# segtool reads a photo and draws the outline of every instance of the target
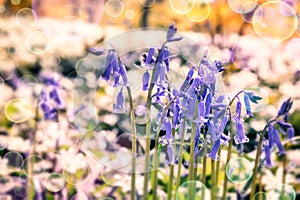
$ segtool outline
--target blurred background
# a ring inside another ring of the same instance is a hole
[[[289,121],[295,127],[295,139],[290,145],[291,152],[288,156],[290,166],[289,171],[291,184],[299,194],[300,188],[300,161],[297,157],[299,152],[300,120],[300,38],[299,9],[300,1],[296,0],[188,0],[91,0],[0,0],[0,130],[0,154],[3,159],[10,152],[7,162],[12,171],[8,171],[0,165],[0,199],[23,199],[27,192],[24,185],[29,175],[21,170],[33,145],[39,146],[34,151],[45,164],[45,168],[51,169],[47,175],[48,179],[35,182],[36,191],[42,191],[46,188],[51,193],[39,192],[46,197],[61,195],[65,198],[84,199],[92,193],[96,199],[104,196],[117,198],[129,192],[125,188],[129,178],[120,178],[124,181],[118,185],[105,179],[113,175],[108,173],[99,178],[103,165],[98,171],[90,170],[78,173],[91,175],[88,180],[92,188],[84,188],[71,181],[64,181],[62,177],[65,162],[56,160],[65,159],[67,155],[72,155],[76,163],[84,161],[90,165],[94,162],[78,148],[73,147],[81,133],[72,133],[74,137],[69,137],[68,132],[74,129],[66,125],[74,121],[70,117],[73,103],[74,79],[78,75],[82,60],[88,56],[88,49],[118,37],[119,33],[125,35],[129,30],[156,28],[166,29],[171,22],[175,22],[180,33],[208,52],[212,60],[220,60],[227,65],[222,75],[225,92],[231,95],[242,89],[252,89],[264,98],[254,109],[255,118],[247,119],[246,129],[250,139],[254,140],[257,134],[269,119],[275,116],[280,105],[286,98],[291,97],[294,102]],[[50,73],[52,78],[58,76],[62,86],[60,93],[66,102],[61,111],[60,123],[65,123],[63,131],[65,135],[64,145],[55,144],[59,136],[50,136],[56,129],[52,128],[47,137],[51,144],[44,144],[43,135],[49,125],[37,121],[41,116],[34,116],[34,112],[27,114],[31,109],[21,103],[20,99],[25,99],[30,105],[38,98],[33,91],[38,90],[33,84],[40,84],[45,76]],[[95,104],[101,125],[101,129],[117,137],[121,131],[115,127],[117,119],[107,111],[107,103],[113,95],[108,89],[102,88],[97,84],[97,98]],[[278,180],[278,166],[265,173],[265,189],[268,190],[268,180]],[[42,131],[33,142],[33,136],[26,132],[27,129]],[[251,156],[255,147],[253,142],[243,148]],[[186,60],[172,60],[173,66],[186,66]],[[62,180],[59,185],[52,185],[51,179]],[[47,147],[56,149],[50,155],[46,155]],[[95,72],[103,72],[103,66],[95,66]],[[122,186],[124,190],[118,191],[118,196],[114,196],[113,192]],[[63,188],[69,188],[67,194],[62,194]],[[85,164],[72,170],[85,169]],[[281,158],[273,154],[279,163]],[[122,45],[127,46],[126,41],[122,41]],[[38,130],[34,124],[40,124]],[[120,172],[120,177],[126,176]],[[183,75],[188,71],[182,70]],[[84,179],[84,175],[78,179]]]

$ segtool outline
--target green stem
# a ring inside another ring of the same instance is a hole
[[[126,87],[127,89],[129,99],[130,111],[131,122],[132,136],[132,161],[131,178],[131,200],[135,200],[135,182],[136,172],[135,174],[136,168],[136,129],[135,124],[133,118],[133,102],[130,87]]]
[[[216,171],[215,180],[215,184],[218,185],[219,179],[219,173],[220,167],[221,153],[221,146],[218,151],[218,159],[216,163]]]
[[[283,167],[283,171],[282,182],[284,185],[286,182],[287,167],[287,156],[285,153],[283,156],[283,165],[282,163]],[[287,151],[288,146],[287,142],[284,146],[284,147]]]
[[[159,135],[159,131],[156,135],[155,144],[154,159],[153,157],[154,161],[154,168],[152,172],[153,181],[152,182],[153,199],[154,200],[158,199],[157,198],[157,175],[158,165],[159,153],[158,149]],[[160,130],[160,129],[161,128],[157,129]]]
[[[181,180],[181,171],[183,159],[183,146],[185,131],[186,127],[186,123],[185,119],[184,119],[182,127],[180,142],[179,153],[178,169],[177,173],[176,186],[175,190],[177,191],[178,187],[179,188]]]
[[[205,186],[206,184],[206,173],[207,157],[205,156],[205,152],[204,154],[203,161],[202,176],[202,182]],[[205,189],[202,189],[202,195],[201,200],[204,200],[205,196]],[[206,147],[206,142],[204,142],[204,148],[206,148],[205,145]]]
[[[174,164],[171,164],[170,167],[169,179],[168,186],[168,193],[167,200],[171,200],[172,199],[173,185],[174,169]]]
[[[258,167],[260,155],[262,147],[264,136],[269,124],[277,120],[277,118],[273,119],[271,119],[265,126],[263,130],[262,129],[261,134],[260,136],[258,145],[255,159],[255,163],[254,165],[252,179],[251,188],[250,199],[253,199],[254,193],[255,195],[256,187],[256,180],[258,171]]]
[[[263,187],[262,189],[262,174],[263,176],[262,169],[259,174],[259,190],[261,193],[259,195],[259,200],[262,200],[262,193],[263,195],[262,191]]]
[[[213,200],[215,199],[213,190],[214,188],[215,182],[214,184],[215,178],[215,160],[211,159],[211,199]]]
[[[150,172],[149,173],[150,159],[150,137],[151,121],[149,120],[146,125],[146,139],[145,156],[145,166],[144,181],[143,196],[144,200],[147,200],[148,192],[148,184]]]
[[[229,162],[231,157],[233,142],[234,137],[233,136],[232,129],[233,131],[231,116],[231,112],[230,108],[228,108],[229,112],[229,116],[230,130],[230,139],[228,149],[227,157],[226,161],[226,165],[225,165],[226,167]],[[225,171],[224,182],[223,189],[222,200],[226,200],[227,190],[228,180],[228,178]],[[233,102],[232,100],[231,103]]]

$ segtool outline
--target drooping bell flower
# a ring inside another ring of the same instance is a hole
[[[102,73],[102,78],[107,81],[110,80],[110,76],[112,72],[112,70],[117,71],[118,67],[119,69],[118,62],[118,58],[116,52],[112,51],[109,51],[109,52],[106,58],[105,68],[103,74]]]
[[[119,92],[117,96],[117,99],[116,104],[113,105],[113,112],[118,113],[123,113],[127,112],[127,108],[125,106],[125,98],[123,94],[123,87]]]
[[[281,142],[279,133],[275,128],[272,133],[273,138],[272,136],[272,138],[275,145],[276,143],[277,148],[278,146],[279,151],[279,155],[285,154],[285,150]]]
[[[149,85],[150,75],[148,71],[148,69],[144,74],[142,80],[142,84],[143,84],[142,88],[144,91],[149,89]]]
[[[168,163],[169,165],[173,165],[175,162],[175,157],[174,148],[172,144],[170,143],[168,144],[167,145],[167,149],[168,159]]]
[[[244,92],[244,102],[246,109],[246,115],[249,116],[253,116],[252,112],[251,111],[250,103],[250,99],[248,95],[246,95],[248,94]]]
[[[290,97],[285,101],[283,102],[278,112],[277,116],[282,116],[288,113],[290,110],[293,104],[293,100],[292,102],[291,97]]]
[[[292,139],[294,137],[295,133],[295,131],[293,127],[289,127],[287,130],[287,137],[288,139]]]
[[[209,92],[206,96],[205,101],[205,116],[209,116],[210,114],[211,107],[212,101],[212,96]]]
[[[248,137],[246,136],[244,132],[244,128],[243,123],[239,120],[237,120],[236,123],[236,136],[235,134],[234,139],[236,144],[240,144],[245,143],[249,141]]]
[[[162,61],[165,63],[167,71],[170,71],[170,66],[169,68],[170,62],[170,53],[168,49],[166,48],[165,47],[162,51],[161,55],[162,54],[161,58],[162,56]]]
[[[53,90],[49,92],[49,94],[50,98],[54,100],[57,105],[60,106],[62,105],[62,101],[56,88],[53,88]]]
[[[192,67],[189,71],[184,82],[183,83],[180,89],[181,92],[185,92],[188,87],[189,84],[192,79],[194,72],[194,67]]]
[[[268,140],[265,140],[264,143],[265,161],[265,164],[267,168],[271,168],[272,166],[271,156],[271,152],[270,145]]]
[[[168,28],[167,33],[167,38],[166,36],[167,41],[171,40],[175,35],[177,31],[177,27],[176,27],[174,22],[172,22]]]
[[[241,109],[242,105],[240,101],[238,101],[236,105],[236,116],[235,120],[239,121],[241,118]]]
[[[208,157],[209,157],[214,160],[216,160],[218,156],[217,155],[218,151],[220,147],[220,139],[219,139],[215,141],[213,145],[209,154],[208,153]]]
[[[223,133],[227,124],[229,119],[229,115],[227,114],[226,113],[222,119],[221,123],[219,127],[219,131],[222,133]]]

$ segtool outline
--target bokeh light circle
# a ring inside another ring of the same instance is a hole
[[[207,19],[210,14],[211,8],[209,3],[208,0],[196,0],[195,4],[192,9],[188,12],[186,14],[187,18],[192,21],[195,22],[202,22]]]
[[[32,26],[36,24],[37,20],[37,16],[34,10],[33,10],[29,8],[23,8],[17,11],[15,18],[17,25],[21,27],[22,28],[27,28]]]
[[[6,165],[9,171],[12,172],[18,171],[23,167],[24,161],[22,156],[19,152],[13,151],[9,151],[11,152],[6,153],[4,157],[3,158],[4,160],[8,160],[7,161]]]
[[[65,180],[63,176],[61,174],[57,173],[51,173],[47,175],[45,179],[44,184],[47,190],[53,192],[57,192],[63,189],[65,185]]]
[[[287,12],[293,12],[293,8],[286,3],[282,2],[269,1],[262,4],[259,9],[254,14],[253,19],[256,23],[253,23],[253,27],[256,33],[261,37],[266,40],[274,42],[280,42],[287,39],[293,35],[297,28],[297,18],[296,14],[287,16]],[[280,7],[285,7],[285,14],[280,11]]]
[[[6,147],[7,149],[8,143],[6,138],[0,138],[0,150],[4,150]]]
[[[136,15],[134,10],[130,9],[129,9],[127,10],[126,10],[124,14],[127,19],[133,19],[135,16]]]
[[[236,158],[232,158],[226,166],[225,172],[228,179],[232,182],[238,184],[244,183],[248,181],[252,176],[253,169],[251,168],[251,164],[246,158],[238,157]]]
[[[14,188],[14,192],[16,196],[25,198],[27,193],[27,188],[25,187],[20,187],[18,186]]]
[[[261,19],[258,17],[257,16],[254,20],[253,17],[255,12],[260,13],[256,15],[258,16],[262,16],[261,11],[262,13],[261,8],[258,3],[252,2],[247,2],[249,3],[245,3],[241,8],[241,16],[243,20],[244,21],[248,23],[255,23],[259,21]]]
[[[63,175],[66,181],[71,184],[74,185],[81,185],[85,183],[89,178],[91,173],[91,169],[89,163],[81,156],[76,156],[68,161],[63,167]]]
[[[81,193],[76,193],[76,194],[72,196],[71,200],[88,200],[88,198],[85,194]]]
[[[169,0],[169,5],[173,11],[179,14],[185,14],[189,12],[194,8],[196,1],[197,0]]]
[[[291,41],[290,39],[286,45],[286,52],[289,57],[293,59],[300,59],[300,38],[292,38]]]
[[[20,182],[25,183],[28,181],[28,178],[26,174],[22,173],[19,175],[19,178]]]
[[[31,178],[31,177],[44,175],[47,169],[47,164],[45,160],[42,157],[38,155],[30,155],[26,157],[24,161],[24,167],[23,165],[24,172],[27,176]],[[34,163],[33,170],[31,173],[29,173],[31,169],[27,167],[31,166],[31,163]]]
[[[20,123],[25,121],[28,120],[31,115],[31,107],[21,99],[19,98],[14,98],[6,103],[4,111],[5,113],[5,115],[11,122]]]
[[[131,118],[134,122],[135,124],[140,125],[145,125],[150,122],[150,112],[148,108],[146,106],[142,105],[139,105],[134,108],[132,113]]]
[[[92,130],[96,127],[98,123],[98,119],[96,110],[95,106],[94,106],[90,104],[86,106],[78,112],[77,113],[75,116],[74,120],[75,124],[78,128],[80,128],[84,131],[90,131]]]
[[[84,77],[89,73],[94,73],[96,68],[95,64],[92,59],[86,58],[82,58],[80,59],[76,62],[75,67],[76,73],[80,76]]]
[[[251,11],[255,8],[255,3],[257,3],[257,0],[227,0],[229,7],[235,12],[239,14],[247,13]],[[246,8],[245,5],[248,4],[248,5]],[[252,4],[249,4],[250,3]]]
[[[151,7],[155,5],[156,1],[157,0],[146,0],[148,1],[143,0],[139,0],[142,5],[146,7]]]
[[[268,200],[268,198],[267,193],[263,192],[258,192],[253,196],[253,200]]]
[[[194,190],[195,192],[194,200],[210,199],[210,192],[202,182],[198,181],[187,181],[180,185],[176,192],[176,196],[175,199],[178,200],[184,200],[191,199],[189,192],[193,187],[192,193]]]
[[[287,184],[286,184],[278,183],[280,184],[276,184],[273,188],[268,194],[269,195],[269,199],[278,199],[295,200],[296,198],[296,193],[294,189],[291,185]]]
[[[124,11],[124,3],[122,1],[118,0],[110,0],[105,3],[105,11],[108,16],[113,17],[119,17]]]
[[[41,97],[40,93],[41,95],[43,88],[44,87],[40,84],[36,83],[28,83],[26,84],[22,84],[19,88],[21,92],[18,95],[19,98],[27,104],[33,106],[31,107],[36,107],[40,105],[41,104],[45,97]]]
[[[35,31],[28,34],[26,40],[26,46],[28,50],[29,51],[34,54],[42,54],[49,50],[49,49],[51,45],[51,41],[47,34],[45,32],[41,31]]]
[[[1,60],[0,67],[0,76],[3,80],[7,80],[11,79],[15,76],[16,72],[16,68],[14,63],[10,58],[1,56],[0,59]]]

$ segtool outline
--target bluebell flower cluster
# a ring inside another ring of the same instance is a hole
[[[277,154],[282,155],[286,153],[286,151],[281,140],[281,136],[282,138],[284,137],[289,140],[293,138],[295,133],[295,131],[293,127],[289,122],[288,124],[288,112],[289,112],[291,108],[293,103],[291,99],[292,98],[290,98],[285,101],[284,101],[279,110],[275,121],[269,124],[268,125],[268,134],[267,140],[266,138],[264,142],[265,160],[265,165],[269,168],[273,167],[272,166],[271,157],[271,151],[274,146],[278,147],[279,153]],[[283,116],[283,121],[279,118]],[[279,134],[282,133],[281,135]]]
[[[63,108],[64,106],[60,93],[62,89],[59,82],[59,76],[55,73],[45,73],[40,75],[41,82],[43,82],[45,87],[44,88],[41,93],[39,98],[40,106],[41,109],[44,115],[44,120],[58,121],[58,110]]]

